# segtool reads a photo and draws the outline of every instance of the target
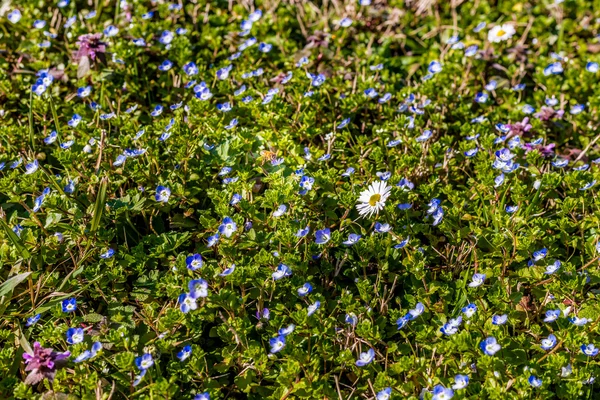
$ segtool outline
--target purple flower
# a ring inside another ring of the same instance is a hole
[[[79,47],[74,56],[76,61],[78,61],[84,57],[88,57],[93,60],[98,56],[103,57],[106,50],[106,43],[101,41],[102,35],[100,32],[95,34],[88,34],[79,36],[78,41],[76,43]]]
[[[529,122],[529,117],[525,117],[522,121],[523,122],[517,122],[513,124],[509,124],[510,133],[514,136],[521,136],[531,130],[532,126]]]
[[[43,348],[39,342],[34,342],[33,353],[34,354],[24,353],[23,356],[27,365],[24,371],[29,371],[29,374],[25,380],[25,384],[34,385],[40,382],[46,377],[52,383],[57,369],[63,368],[66,364],[66,359],[70,356],[70,352],[58,353],[50,348]]]

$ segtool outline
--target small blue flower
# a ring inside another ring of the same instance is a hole
[[[191,345],[187,345],[183,347],[182,350],[177,353],[177,357],[178,357],[180,361],[184,361],[191,356],[192,352],[192,348]]]
[[[312,292],[313,288],[311,284],[307,282],[301,287],[297,290],[298,295],[301,297],[303,297],[307,295]]]
[[[462,322],[462,316],[457,317],[459,318],[452,319],[441,327],[440,330],[443,334],[449,336],[453,335],[458,332],[458,328],[459,328]]]
[[[152,355],[148,353],[146,353],[141,356],[137,357],[135,360],[135,364],[139,370],[143,371],[153,366],[154,362]]]
[[[497,340],[493,337],[487,337],[487,338],[481,341],[480,343],[480,347],[484,354],[492,356],[493,355],[501,349],[501,347],[497,342]]]
[[[402,317],[401,317],[396,321],[397,329],[400,330],[408,324],[408,323],[411,319],[409,315],[408,314]]]
[[[360,353],[358,360],[356,362],[356,366],[361,367],[365,366],[369,364],[374,360],[375,354],[374,350],[371,348],[366,352]]]
[[[35,314],[37,315],[27,318],[26,325],[27,327],[31,326],[35,324],[40,320],[41,316],[41,314]]]
[[[237,229],[237,226],[235,222],[229,217],[225,217],[222,222],[218,229],[219,233],[224,236],[228,238],[232,236],[231,235],[235,233]]]
[[[494,315],[492,318],[492,324],[497,326],[502,325],[503,325],[507,322],[508,318],[508,315],[506,314],[502,314],[504,315]]]
[[[389,400],[391,397],[392,390],[391,387],[388,387],[380,391],[376,394],[376,400]]]
[[[279,280],[285,277],[291,276],[292,274],[292,270],[286,265],[282,263],[280,263],[277,268],[275,272],[272,273],[272,278],[275,280]]]
[[[466,388],[469,382],[469,377],[466,375],[457,374],[454,379],[454,384],[451,388],[455,390],[460,390]]]
[[[230,205],[235,205],[239,203],[242,199],[242,196],[239,194],[235,193],[230,201]]]
[[[329,228],[325,228],[321,230],[317,230],[315,233],[315,243],[320,245],[325,244],[331,239],[331,233]]]
[[[407,237],[407,238],[403,240],[399,243],[394,246],[395,249],[401,249],[403,248],[409,243],[410,237]]]
[[[310,229],[308,226],[307,227],[299,229],[295,235],[295,236],[300,238],[303,237],[304,237],[309,233]]]
[[[179,296],[178,301],[180,305],[180,309],[183,313],[187,313],[192,310],[196,310],[197,309],[197,305],[196,298],[192,297],[192,294],[183,293]]]
[[[600,350],[594,346],[596,345],[592,344],[584,345],[586,344],[580,346],[582,353],[586,355],[586,356],[593,357],[597,355],[599,351]]]
[[[196,395],[193,400],[210,400],[210,397],[209,392],[205,392]]]
[[[475,313],[477,310],[477,306],[473,303],[469,303],[468,305],[462,308],[462,312],[464,313],[467,318],[471,318]]]
[[[535,388],[542,386],[542,380],[539,378],[533,375],[530,375],[528,379],[529,385]]]
[[[227,268],[220,273],[219,276],[227,276],[232,274],[235,270],[235,264],[231,264],[231,266]]]
[[[159,185],[156,189],[155,199],[158,203],[159,202],[167,203],[169,199],[171,194],[171,190],[165,186]]]
[[[431,74],[436,74],[442,71],[443,67],[441,63],[437,61],[431,61],[428,67],[428,72]]]
[[[276,337],[269,340],[270,350],[270,354],[274,354],[280,351],[284,348],[286,343],[286,339],[284,335],[280,335]]]
[[[207,246],[210,247],[211,247],[218,243],[220,237],[219,233],[215,233],[217,234],[208,237],[207,240],[208,241]]]
[[[77,308],[77,302],[75,298],[70,298],[62,301],[62,311],[66,313],[69,312],[74,312]]]
[[[197,253],[186,258],[186,262],[187,268],[193,271],[195,271],[203,266],[203,260],[201,255]]]
[[[100,255],[100,258],[104,259],[108,259],[114,256],[115,252],[115,250],[111,248],[109,248],[106,252]]]
[[[548,310],[545,314],[544,322],[552,322],[556,320],[557,320],[561,313],[560,309],[555,309],[557,310]]]
[[[477,287],[481,286],[484,282],[486,278],[486,274],[475,273],[472,278],[472,282],[467,286],[472,287]]]
[[[575,316],[568,319],[573,324],[577,326],[582,326],[586,325],[589,320],[586,318],[580,318]]]
[[[552,334],[550,334],[547,338],[543,339],[542,338],[541,345],[540,345],[542,349],[548,351],[555,347],[557,340],[556,336]]]
[[[307,316],[310,316],[320,308],[320,301],[317,301],[309,306],[308,305],[307,312]]]
[[[555,262],[554,263],[547,266],[546,269],[545,274],[549,275],[553,274],[560,269],[561,265],[561,263],[559,260],[555,260]]]
[[[37,160],[34,160],[33,162],[26,164],[25,169],[25,175],[33,174],[33,173],[37,171],[39,167],[39,164]]]
[[[450,388],[445,388],[444,386],[437,384],[439,385],[435,385],[432,392],[433,396],[432,395],[432,400],[446,400],[451,399],[454,395],[454,391]]]
[[[355,244],[360,240],[361,236],[362,235],[352,233],[351,235],[350,233],[347,240],[342,243],[347,246],[351,246]]]
[[[391,226],[387,223],[381,224],[380,222],[376,222],[374,227],[374,231],[377,233],[386,233],[392,230]]]
[[[66,338],[67,343],[72,345],[80,343],[84,340],[84,332],[82,328],[69,328],[67,331],[66,335],[67,339]]]

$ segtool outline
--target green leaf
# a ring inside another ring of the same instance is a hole
[[[2,297],[10,295],[16,286],[27,278],[33,272],[26,272],[14,276],[10,278],[1,284],[0,285],[0,297]]]

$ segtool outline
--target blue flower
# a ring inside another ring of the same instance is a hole
[[[301,287],[297,290],[298,295],[301,297],[303,297],[307,295],[312,292],[313,288],[311,284],[307,282]]]
[[[163,72],[168,71],[172,68],[173,64],[170,60],[165,60],[159,65],[158,69]]]
[[[235,271],[235,264],[231,264],[231,266],[227,268],[220,273],[219,276],[227,276],[231,274]]]
[[[183,67],[184,72],[189,76],[193,76],[197,74],[198,73],[198,69],[195,63],[194,62],[190,62],[186,64]]]
[[[444,386],[437,384],[439,385],[435,385],[432,392],[433,396],[432,395],[432,400],[446,400],[451,399],[454,395],[454,391],[450,388],[445,388]]]
[[[589,344],[585,345],[585,344],[580,346],[582,353],[586,355],[586,356],[593,357],[597,355],[599,351],[600,350],[594,346],[596,345],[592,344]]]
[[[232,199],[230,201],[230,205],[235,205],[239,203],[241,201],[242,197],[240,194],[236,193],[234,195],[233,193]]]
[[[304,237],[309,233],[310,229],[308,226],[307,227],[299,229],[295,235],[295,236],[300,238],[303,237]]]
[[[295,329],[295,325],[293,324],[291,324],[287,326],[287,327],[279,329],[278,334],[282,336],[287,336],[292,333]]]
[[[191,280],[188,284],[189,296],[194,299],[203,298],[208,296],[208,284],[205,280],[201,279],[197,279]]]
[[[154,362],[152,355],[148,353],[146,353],[141,356],[140,356],[135,359],[135,364],[139,370],[144,371],[153,366]]]
[[[26,164],[25,169],[25,175],[33,174],[33,173],[37,171],[39,167],[39,164],[37,160],[34,160],[33,162]]]
[[[292,270],[286,265],[282,263],[280,263],[277,268],[272,274],[272,278],[275,280],[279,280],[285,277],[291,276],[292,274]]]
[[[192,349],[191,345],[187,345],[183,347],[182,350],[177,353],[177,357],[178,357],[180,361],[183,361],[190,357],[192,353]]]
[[[512,206],[511,205],[507,205],[505,209],[507,213],[511,214],[516,212],[517,210],[518,212],[519,207],[518,205]]]
[[[75,298],[70,298],[62,301],[62,311],[65,312],[72,312],[76,311],[77,307],[77,302]]]
[[[208,237],[207,240],[208,243],[207,244],[208,247],[211,247],[218,243],[220,237],[219,233],[215,233],[217,234]]]
[[[317,301],[309,306],[308,305],[307,312],[307,316],[310,316],[320,308],[320,301]]]
[[[555,260],[555,262],[554,263],[547,266],[546,267],[546,271],[543,273],[549,275],[553,274],[560,269],[561,265],[561,263],[559,260]]]
[[[535,388],[542,386],[542,380],[539,378],[533,375],[530,375],[528,379],[529,385]]]
[[[480,347],[483,352],[487,355],[493,356],[491,355],[493,355],[501,349],[501,347],[497,342],[497,340],[493,337],[487,337],[487,338],[481,341],[480,343]]]
[[[469,377],[466,375],[457,374],[454,379],[454,384],[451,388],[455,390],[460,390],[466,388],[469,382]]]
[[[431,61],[429,65],[428,66],[428,72],[431,74],[436,74],[442,71],[443,67],[441,63],[437,61]]]
[[[330,230],[329,228],[325,228],[321,230],[317,230],[315,233],[315,243],[320,245],[325,244],[331,239],[331,235]]]
[[[311,190],[315,180],[311,177],[304,175],[303,175],[300,181],[299,185],[301,189],[299,193],[300,195],[304,195],[309,191]]]
[[[350,233],[347,240],[342,243],[347,246],[351,246],[355,244],[361,239],[361,235],[352,233],[351,235]]]
[[[351,325],[354,326],[356,325],[358,321],[357,316],[353,313],[347,313],[345,316],[345,321],[346,323]]]
[[[543,248],[539,250],[534,252],[531,259],[528,262],[528,266],[533,266],[536,262],[541,260],[545,258],[547,254],[547,249],[545,248]]]
[[[403,240],[399,243],[394,246],[393,245],[394,249],[401,249],[403,248],[409,243],[410,237],[407,237],[407,238]]]
[[[350,177],[355,171],[356,170],[352,167],[348,167],[346,171],[343,174],[342,172],[342,177]]]
[[[202,256],[200,254],[196,253],[186,258],[186,262],[187,268],[193,271],[195,271],[200,268],[202,268],[203,264]]]
[[[162,202],[167,203],[171,194],[171,190],[165,186],[159,185],[156,189],[155,200],[159,202]]]
[[[584,326],[589,320],[586,318],[580,318],[575,316],[568,319],[573,324],[577,326]]]
[[[195,310],[197,309],[197,305],[196,298],[193,297],[189,294],[183,293],[179,296],[178,301],[180,305],[180,309],[183,313],[187,313],[191,310]]]
[[[391,227],[388,223],[381,224],[380,222],[376,222],[374,226],[374,231],[377,233],[385,233],[389,232],[392,228]]]
[[[40,320],[41,316],[41,314],[35,314],[37,315],[27,318],[26,325],[27,327],[31,326],[35,324]]]
[[[472,287],[476,287],[481,286],[484,282],[486,278],[486,276],[485,274],[475,273],[472,278],[472,282],[467,286]]]
[[[271,355],[280,351],[284,348],[286,343],[286,339],[284,335],[280,335],[276,337],[269,340],[270,350]]]
[[[209,392],[205,392],[196,395],[193,400],[210,400],[210,397]]]
[[[453,335],[458,332],[458,328],[459,328],[462,322],[462,316],[457,317],[459,318],[453,319],[452,319],[441,327],[440,330],[445,335],[449,336]]]
[[[556,320],[557,320],[561,313],[560,309],[555,309],[557,310],[548,310],[545,314],[544,322],[552,322]]]
[[[380,391],[376,394],[376,400],[389,400],[391,397],[392,390],[391,387],[388,387]]]
[[[15,24],[19,22],[22,17],[22,16],[21,12],[17,9],[16,9],[7,14],[7,19],[13,24]]]
[[[419,301],[415,306],[415,308],[410,310],[409,311],[403,318],[410,320],[414,320],[415,319],[423,313],[425,309],[423,304]]]
[[[66,338],[67,343],[72,345],[77,344],[82,342],[84,338],[84,332],[82,328],[69,328],[66,333],[67,340]]]
[[[462,308],[462,312],[464,313],[467,318],[471,318],[475,313],[477,310],[477,306],[473,303],[469,303],[468,305]]]
[[[433,218],[433,226],[437,225],[441,222],[443,218],[444,212],[440,204],[441,204],[440,200],[436,198],[434,198],[428,203],[428,207],[427,214],[432,216]]]
[[[397,328],[399,330],[406,326],[411,319],[410,315],[408,314],[404,316],[399,318],[396,322]]]
[[[115,250],[111,248],[109,248],[106,252],[101,254],[99,257],[103,259],[108,259],[114,256],[115,252]]]
[[[548,351],[555,347],[557,340],[556,336],[552,334],[550,334],[547,338],[543,339],[542,338],[541,345],[540,345],[542,349]]]
[[[504,315],[494,315],[492,318],[492,324],[495,325],[500,326],[498,325],[503,325],[507,322],[508,318],[508,315],[506,314],[502,314]]]
[[[375,354],[374,350],[371,348],[366,352],[360,353],[358,360],[356,362],[356,366],[361,367],[365,366],[369,364],[374,360]]]
[[[586,70],[591,73],[597,73],[600,69],[599,64],[595,62],[588,62],[586,65]]]
[[[235,222],[229,217],[225,217],[222,222],[218,229],[219,233],[226,236],[227,238],[231,237],[232,234],[236,232],[237,228],[237,226]]]

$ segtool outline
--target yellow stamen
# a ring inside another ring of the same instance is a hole
[[[500,37],[505,35],[506,33],[507,32],[501,29],[497,32],[497,36]]]
[[[373,207],[378,203],[381,198],[381,195],[379,194],[374,194],[370,197],[369,201],[369,205]]]

